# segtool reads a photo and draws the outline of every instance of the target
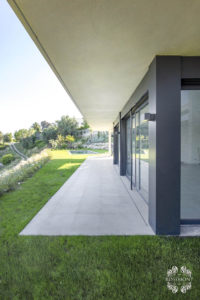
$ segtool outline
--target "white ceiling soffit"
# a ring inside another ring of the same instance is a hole
[[[13,9],[48,62],[60,81],[90,125],[95,129],[111,129],[112,123],[146,72],[150,63],[155,55],[200,55],[200,0],[194,0],[84,0],[8,0]]]

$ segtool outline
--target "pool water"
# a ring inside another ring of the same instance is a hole
[[[97,154],[97,152],[89,150],[70,150],[69,152],[72,154]]]

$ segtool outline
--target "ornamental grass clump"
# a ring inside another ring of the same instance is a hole
[[[0,175],[0,195],[1,195],[9,191],[16,189],[26,178],[30,177],[40,168],[50,159],[49,153],[45,150],[44,149],[41,153],[33,155],[33,156],[26,160],[22,160],[16,165],[11,168],[1,172]]]

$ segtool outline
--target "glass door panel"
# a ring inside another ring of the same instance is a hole
[[[200,90],[185,90],[181,92],[181,219],[188,219],[192,221],[192,219],[198,219],[200,222]]]
[[[131,120],[129,117],[126,121],[126,174],[129,179],[131,179]]]
[[[136,123],[135,125],[136,119],[134,114],[132,117],[132,186],[136,186]]]
[[[139,191],[140,187],[140,122],[139,124],[140,118],[140,113],[139,110],[136,114],[136,131],[135,148],[135,153],[136,161],[135,159],[136,171],[136,187]]]
[[[118,165],[120,165],[120,134],[118,131]]]
[[[148,122],[144,117],[145,113],[147,113],[149,109],[148,110],[148,105],[147,105],[141,109],[140,112],[140,160],[140,189],[142,194],[146,201],[148,201],[149,177],[149,139],[148,126]]]

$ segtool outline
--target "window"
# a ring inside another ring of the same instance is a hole
[[[200,219],[200,90],[182,90],[181,93],[181,219]]]
[[[148,127],[148,121],[144,119],[144,115],[148,110],[148,104],[141,107],[137,112],[132,115],[132,187],[135,187],[142,195],[145,200],[148,201],[149,177],[149,145],[148,138],[149,140]]]
[[[126,121],[126,174],[129,179],[131,179],[131,118],[129,117]]]

